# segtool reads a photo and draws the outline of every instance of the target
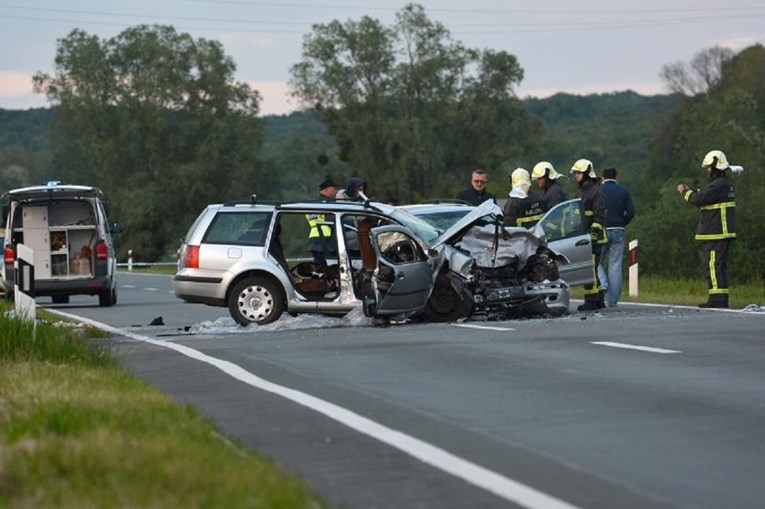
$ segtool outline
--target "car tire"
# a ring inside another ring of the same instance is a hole
[[[116,288],[111,288],[113,289],[108,289],[103,291],[98,294],[99,302],[99,307],[110,307],[116,303]]]
[[[54,304],[68,304],[70,301],[70,296],[68,295],[55,295],[51,297],[53,305]]]
[[[439,322],[446,322],[455,321],[469,316],[473,305],[473,300],[472,295],[468,289],[464,287],[461,281],[444,274],[438,276],[431,296],[426,304],[424,311],[424,319],[428,321]]]
[[[280,287],[270,279],[263,277],[249,277],[237,283],[233,288],[229,296],[229,310],[232,317],[237,323],[244,326],[254,323],[261,325],[271,323],[280,317],[284,309],[284,301]]]

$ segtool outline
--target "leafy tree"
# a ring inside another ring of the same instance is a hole
[[[68,181],[100,186],[110,199],[114,217],[126,223],[127,229],[121,238],[123,246],[132,248],[139,258],[152,260],[177,249],[177,241],[204,204],[241,194],[243,188],[254,187],[260,172],[257,159],[261,133],[257,118],[259,94],[247,85],[234,80],[235,65],[218,42],[193,38],[170,27],[141,25],[127,29],[112,39],[103,40],[76,29],[58,43],[54,74],[38,73],[34,76],[35,89],[59,107],[53,132],[55,166]]]
[[[499,168],[503,162],[524,152],[537,141],[542,125],[528,118],[513,89],[522,80],[523,72],[515,57],[505,52],[472,50],[453,40],[442,25],[429,19],[421,6],[411,4],[399,11],[394,26],[387,27],[369,17],[343,23],[337,21],[317,26],[304,39],[302,61],[292,67],[293,94],[314,108],[340,146],[339,156],[370,182],[372,192],[382,198],[395,197],[402,200],[415,200],[425,197],[453,195],[473,168]]]

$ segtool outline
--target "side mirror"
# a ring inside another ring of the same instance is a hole
[[[120,223],[114,223],[110,226],[109,230],[111,234],[117,234],[122,233],[125,229],[124,225]]]

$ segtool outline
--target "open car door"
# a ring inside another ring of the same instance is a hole
[[[583,204],[580,199],[574,199],[559,204],[550,209],[532,229],[536,234],[545,238],[548,247],[557,254],[562,255],[567,259],[568,263],[560,264],[558,268],[559,276],[571,286],[582,285],[593,282],[593,273],[592,268],[593,260],[590,233],[585,229]]]
[[[433,287],[435,261],[428,256],[406,228],[396,225],[387,225],[371,229],[370,235],[377,260],[377,266],[371,282],[371,289],[374,294],[374,302],[367,302],[364,307],[365,314],[369,316],[384,316],[404,313],[409,314],[422,310],[425,306]]]

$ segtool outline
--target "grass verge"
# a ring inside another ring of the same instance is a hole
[[[230,507],[278,508],[323,507],[323,503],[300,482],[283,474],[265,459],[245,451],[219,435],[214,426],[189,406],[179,406],[166,396],[123,371],[96,337],[98,333],[79,327],[57,327],[51,324],[38,323],[36,338],[32,340],[32,324],[0,314],[0,508],[46,507],[69,508],[97,507],[102,508],[152,507],[161,508]]]
[[[641,276],[639,280],[639,295],[635,297],[629,297],[628,280],[624,278],[621,302],[653,303],[695,306],[707,300],[707,290],[705,281],[698,279],[670,279],[651,276]],[[765,305],[765,288],[761,285],[752,283],[744,284],[733,284],[730,289],[729,304],[732,309],[742,309],[750,304]],[[583,299],[583,287],[576,287],[571,290],[571,298]]]

